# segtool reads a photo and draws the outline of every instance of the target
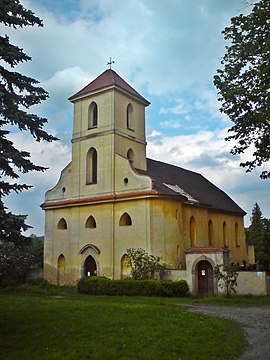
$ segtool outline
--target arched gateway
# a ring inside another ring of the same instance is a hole
[[[97,276],[97,265],[95,259],[90,255],[85,259],[84,266],[84,270],[83,272],[84,276]]]
[[[207,261],[203,260],[198,262],[197,267],[197,272],[196,270],[197,275],[198,293],[198,295],[201,295],[210,296],[214,295],[214,285],[213,272],[213,268],[211,264]]]

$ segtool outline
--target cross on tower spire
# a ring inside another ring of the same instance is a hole
[[[116,62],[112,61],[112,59],[110,56],[110,61],[106,64],[110,66],[110,70],[111,69],[111,65]]]

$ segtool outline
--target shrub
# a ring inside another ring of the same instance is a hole
[[[217,279],[219,287],[224,290],[225,295],[228,296],[233,292],[236,293],[235,287],[237,287],[237,279],[238,277],[237,268],[236,264],[232,263],[230,265],[226,266],[222,264],[216,265],[215,264],[214,271],[214,277]]]
[[[112,280],[104,278],[94,277],[85,277],[79,280],[77,288],[79,293],[94,295],[108,295],[113,296],[117,295],[136,296],[150,296],[173,297],[184,296],[188,294],[189,289],[186,281],[182,280],[178,281],[170,281],[148,280]]]
[[[160,258],[153,255],[149,255],[145,250],[141,248],[137,249],[133,248],[129,248],[128,250],[127,248],[127,254],[130,261],[131,271],[131,275],[132,279],[137,280],[145,280],[151,278],[153,272],[158,266],[160,259]]]

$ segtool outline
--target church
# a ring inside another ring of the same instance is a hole
[[[168,264],[172,270],[167,277],[171,279],[187,279],[192,293],[202,293],[211,294],[217,292],[217,285],[213,277],[213,269],[216,264],[232,262],[240,264],[247,260],[246,244],[243,218],[246,213],[224,192],[198,173],[169,164],[146,158],[145,108],[151,104],[113,70],[109,68],[82,89],[68,99],[74,104],[74,118],[72,140],[72,161],[62,170],[58,184],[46,193],[44,202],[41,206],[45,211],[45,237],[44,276],[50,283],[62,285],[66,284],[75,285],[82,276],[104,276],[114,279],[125,278],[130,272],[126,252],[128,248],[143,248],[150,254],[161,257],[161,262]]]

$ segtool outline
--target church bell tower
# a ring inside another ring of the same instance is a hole
[[[142,170],[146,170],[146,150],[145,127],[145,109],[150,103],[128,84],[112,69],[108,69],[85,87],[68,99],[74,104],[74,120],[72,142],[72,162],[73,182],[72,187],[74,193],[78,193],[82,196],[94,194],[112,194],[115,190],[115,156],[116,154],[128,160],[133,167]]]

